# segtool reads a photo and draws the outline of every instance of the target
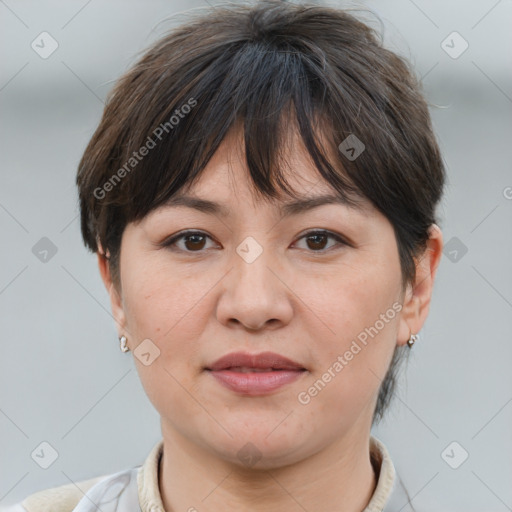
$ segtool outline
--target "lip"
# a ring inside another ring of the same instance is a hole
[[[225,370],[231,368],[242,367],[261,369],[271,368],[275,370],[306,370],[301,364],[274,352],[264,352],[257,354],[252,354],[244,352],[234,352],[226,355],[217,360],[210,366],[206,368],[213,371]]]
[[[231,390],[240,394],[254,396],[268,394],[301,377],[307,370],[300,364],[279,354],[271,352],[265,352],[257,354],[252,354],[240,352],[234,352],[226,355],[217,360],[210,366],[205,368],[219,383]]]

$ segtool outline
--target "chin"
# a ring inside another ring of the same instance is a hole
[[[307,446],[314,444],[303,437],[305,433],[303,427],[289,424],[285,426],[279,424],[286,415],[269,415],[267,421],[261,418],[254,425],[254,418],[255,412],[252,417],[253,425],[247,417],[243,420],[239,419],[235,422],[221,421],[224,425],[229,425],[228,430],[232,436],[223,435],[203,437],[203,442],[208,444],[209,451],[213,451],[218,457],[242,467],[257,469],[268,469],[285,466],[296,462],[307,456],[308,451],[314,452],[313,448],[308,450]],[[311,436],[318,438],[317,434],[311,433]]]

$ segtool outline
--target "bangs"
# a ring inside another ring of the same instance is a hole
[[[189,187],[197,180],[213,155],[231,130],[243,135],[245,158],[254,195],[263,198],[277,198],[282,192],[295,198],[295,193],[285,177],[285,157],[291,149],[291,135],[297,133],[321,177],[327,181],[348,204],[356,204],[356,197],[364,196],[344,171],[335,140],[333,123],[325,111],[326,99],[326,84],[304,62],[301,54],[291,49],[272,48],[264,43],[246,43],[235,46],[228,46],[221,56],[213,60],[201,71],[193,70],[195,78],[191,81],[185,72],[182,80],[173,82],[162,96],[162,83],[155,83],[155,87],[138,104],[127,124],[138,127],[139,138],[131,141],[121,159],[128,160],[133,151],[144,145],[149,137],[157,144],[131,174],[120,184],[115,206],[122,210],[127,222],[138,220],[168,200],[181,189]],[[169,126],[169,120],[186,105],[194,104],[177,124]],[[157,113],[148,124],[148,111],[151,107]],[[140,126],[145,118],[146,126]]]

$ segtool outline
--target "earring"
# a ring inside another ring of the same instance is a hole
[[[407,342],[408,346],[411,347],[412,347],[415,342],[419,339],[419,335],[413,334],[411,332],[410,338]]]
[[[126,336],[122,335],[119,339],[120,344],[120,348],[122,352],[126,352],[130,350],[126,343],[127,341],[127,340]]]

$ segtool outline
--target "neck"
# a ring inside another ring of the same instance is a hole
[[[360,512],[366,507],[374,492],[377,481],[370,459],[369,450],[369,432],[367,437],[348,435],[325,449],[295,464],[269,469],[243,468],[202,449],[174,431],[162,429],[164,436],[164,449],[159,471],[159,485],[165,512],[188,511],[215,512],[219,510],[236,510],[240,512],[294,512],[298,510],[312,510]]]

